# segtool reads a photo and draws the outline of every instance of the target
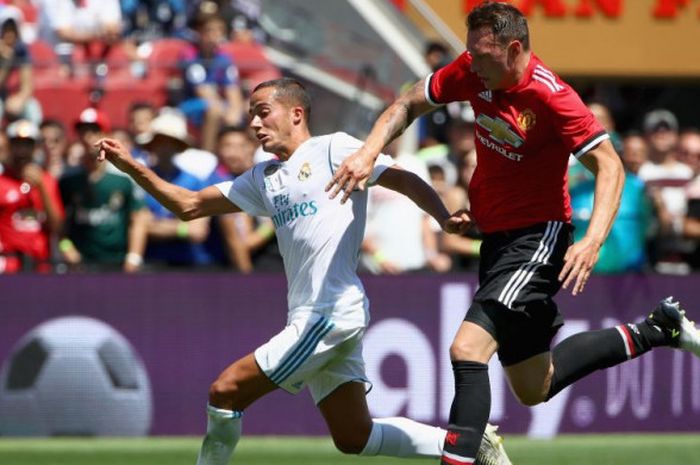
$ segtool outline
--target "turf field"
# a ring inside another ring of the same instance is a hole
[[[551,441],[535,441],[520,437],[506,438],[506,446],[515,465],[690,465],[700,463],[700,434],[692,435],[645,435],[563,436]],[[0,438],[0,465],[194,465],[199,438],[94,439],[18,439]],[[435,465],[437,460],[410,460],[345,456],[335,451],[329,440],[312,438],[244,437],[239,446],[234,463],[245,465],[349,465],[353,464],[370,465]]]

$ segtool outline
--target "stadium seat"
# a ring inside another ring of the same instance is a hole
[[[168,74],[177,69],[183,52],[188,45],[186,41],[180,39],[168,38],[152,41],[152,50],[148,58],[149,71],[162,72]]]
[[[225,43],[222,47],[222,51],[232,59],[238,68],[242,80],[246,89],[251,89],[261,82],[271,79],[275,79],[281,77],[280,71],[269,60],[265,55],[264,49],[261,45],[254,43],[246,43],[233,41]]]
[[[34,68],[45,68],[58,65],[58,59],[51,45],[44,41],[40,40],[37,40],[30,44],[29,45],[29,51],[31,55]]]

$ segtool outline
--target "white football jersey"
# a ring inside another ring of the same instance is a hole
[[[310,138],[297,149],[287,161],[269,160],[258,164],[234,180],[216,184],[220,191],[234,204],[251,215],[272,217],[288,281],[288,303],[290,311],[314,311],[342,318],[366,318],[365,311],[358,315],[357,309],[367,308],[364,290],[356,272],[366,221],[367,191],[355,191],[345,204],[341,204],[339,198],[329,199],[325,187],[342,161],[361,147],[362,142],[342,132]],[[384,170],[395,163],[391,157],[381,154],[377,160],[368,183],[373,184]]]

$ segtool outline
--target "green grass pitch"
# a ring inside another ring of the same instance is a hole
[[[649,435],[595,435],[561,436],[552,441],[531,440],[521,437],[507,437],[505,443],[514,465],[683,465],[700,464],[700,433],[692,435],[687,434]],[[82,438],[26,439],[0,438],[0,464],[5,465],[194,465],[200,438],[163,437],[159,438],[128,439]],[[328,438],[252,437],[243,437],[232,463],[246,465],[364,465],[436,465],[437,460],[409,460],[345,456],[336,451]]]

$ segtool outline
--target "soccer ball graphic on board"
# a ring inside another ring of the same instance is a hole
[[[45,322],[29,332],[16,345],[0,371],[0,435],[23,436],[80,435],[106,435],[135,436],[148,434],[152,417],[152,396],[148,376],[140,359],[128,341],[114,329],[99,320],[83,317],[62,317]]]

